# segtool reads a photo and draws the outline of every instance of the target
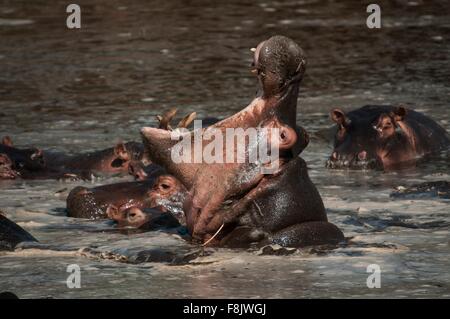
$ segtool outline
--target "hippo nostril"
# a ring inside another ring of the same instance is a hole
[[[133,219],[138,215],[136,213],[132,212],[130,213],[129,213],[128,217],[129,215],[129,218]]]
[[[332,157],[333,160],[337,160],[339,155],[338,154],[337,152],[333,152],[331,157]]]
[[[367,153],[366,151],[363,151],[359,152],[357,156],[360,161],[363,161],[367,159]]]

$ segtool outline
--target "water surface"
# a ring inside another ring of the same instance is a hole
[[[331,148],[329,144],[315,137],[314,133],[330,126],[328,111],[336,106],[347,110],[367,104],[388,104],[403,103],[432,117],[449,131],[450,65],[450,11],[446,1],[378,1],[382,9],[382,29],[370,31],[365,24],[367,6],[359,1],[228,1],[222,4],[208,1],[189,1],[181,5],[175,1],[78,1],[82,11],[82,29],[70,30],[65,27],[65,1],[39,1],[1,0],[0,5],[0,134],[12,136],[16,144],[74,152],[104,148],[119,140],[139,140],[140,127],[156,124],[154,116],[176,106],[182,114],[195,111],[201,116],[227,117],[246,106],[256,94],[256,81],[249,71],[251,60],[250,48],[274,34],[287,35],[299,43],[308,55],[308,64],[299,99],[298,123],[313,134],[312,142],[302,155],[308,163],[311,177],[323,197],[330,218],[351,240],[351,245],[332,250],[305,249],[288,256],[259,256],[259,252],[206,249],[205,255],[183,265],[156,263],[126,264],[123,259],[133,259],[143,250],[162,249],[178,255],[197,251],[177,235],[158,232],[128,235],[114,232],[111,223],[65,218],[65,196],[76,185],[94,186],[124,180],[120,178],[99,179],[92,182],[18,181],[0,181],[0,208],[47,246],[0,254],[0,291],[10,290],[22,297],[42,298],[95,297],[153,298],[160,297],[272,297],[276,298],[323,297],[450,297],[450,212],[448,200],[393,200],[388,197],[394,187],[424,181],[449,179],[449,163],[431,164],[419,170],[398,173],[330,171],[323,167]],[[66,266],[75,263],[81,266],[82,289],[67,289]],[[366,266],[375,263],[381,266],[382,288],[368,290]],[[91,253],[78,251],[87,247]]]

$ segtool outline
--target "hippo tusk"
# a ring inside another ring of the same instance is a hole
[[[196,112],[192,112],[183,118],[179,123],[177,127],[178,128],[187,128],[195,119],[197,115],[197,113]]]
[[[172,108],[161,116],[160,115],[156,116],[156,118],[159,122],[159,128],[162,129],[168,130],[172,130],[171,125],[170,127],[170,122],[176,114],[177,113],[177,109],[176,108]]]

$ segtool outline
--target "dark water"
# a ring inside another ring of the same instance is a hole
[[[66,26],[65,1],[15,1],[0,0],[0,133],[11,135],[17,145],[31,145],[73,152],[107,147],[119,140],[138,140],[140,127],[156,124],[154,116],[176,106],[182,114],[195,111],[201,116],[226,117],[246,106],[255,95],[256,81],[249,71],[251,60],[250,48],[272,35],[281,34],[291,37],[307,52],[308,64],[299,99],[298,123],[313,133],[330,126],[328,111],[335,106],[349,109],[368,104],[404,103],[431,116],[446,128],[450,130],[450,6],[447,1],[378,1],[382,11],[382,29],[366,28],[366,2],[354,1],[229,1],[225,3],[202,1],[80,1],[83,28],[69,31]],[[307,160],[312,178],[322,195],[331,220],[356,244],[323,253],[304,251],[286,257],[258,256],[255,252],[219,250],[188,265],[177,266],[149,263],[136,265],[86,256],[76,251],[79,247],[96,246],[98,250],[129,256],[137,251],[153,247],[182,251],[192,248],[176,235],[158,233],[129,236],[108,231],[113,227],[109,223],[74,220],[64,217],[65,195],[80,182],[30,181],[0,182],[0,207],[43,243],[57,246],[61,251],[30,249],[0,255],[0,290],[12,290],[22,297],[314,297],[450,297],[450,263],[449,202],[445,200],[391,200],[388,195],[395,186],[430,180],[449,179],[449,163],[445,161],[419,170],[398,173],[327,171],[324,162],[332,147],[314,137],[302,156]],[[68,289],[65,285],[67,264],[78,263],[82,270],[82,289]],[[382,289],[368,289],[366,267],[373,263],[379,264],[382,271]],[[97,180],[94,185],[115,182],[120,179]]]

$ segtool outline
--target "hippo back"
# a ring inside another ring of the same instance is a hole
[[[0,250],[14,250],[17,244],[27,241],[38,241],[34,237],[22,228],[4,216],[0,213]]]

